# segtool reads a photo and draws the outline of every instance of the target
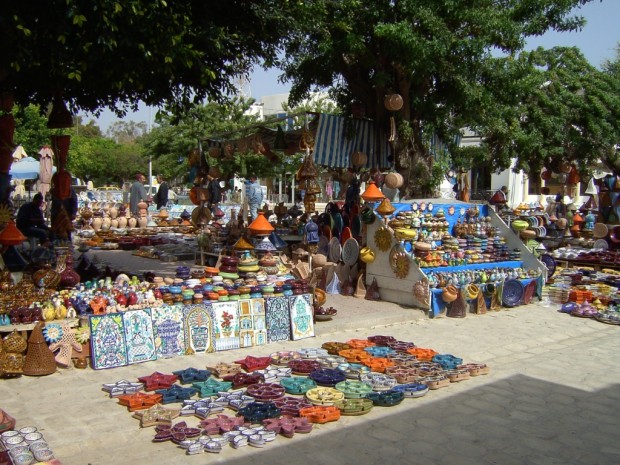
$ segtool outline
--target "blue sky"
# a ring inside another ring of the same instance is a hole
[[[531,49],[540,46],[547,48],[555,46],[578,46],[591,64],[599,67],[605,60],[614,58],[616,47],[620,42],[620,29],[617,22],[620,17],[620,0],[594,0],[578,10],[574,13],[583,16],[588,20],[586,25],[580,32],[564,33],[550,32],[542,36],[530,39],[526,48]],[[257,100],[266,95],[288,92],[289,86],[278,82],[278,72],[274,70],[265,71],[257,70],[252,74],[249,86],[251,96]],[[148,122],[153,120],[156,112],[142,105],[138,112],[129,114],[125,117],[125,121]],[[117,116],[106,110],[97,120],[104,133],[110,124],[118,120]],[[87,114],[83,120],[88,121],[94,117]]]

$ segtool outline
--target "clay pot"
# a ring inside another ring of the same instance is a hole
[[[366,246],[361,249],[360,248],[359,256],[360,260],[365,263],[373,263],[376,257],[375,252],[371,249]]]
[[[111,219],[116,219],[118,215],[118,211],[116,207],[113,206],[109,208],[108,213]]]
[[[129,228],[135,228],[137,225],[137,219],[133,217],[132,217],[128,219],[127,222]]]
[[[325,266],[327,262],[327,258],[325,255],[321,254],[316,254],[312,255],[312,263],[313,267],[318,268]]]
[[[123,228],[127,227],[127,225],[128,219],[124,216],[120,216],[118,219],[118,228]]]
[[[101,217],[94,217],[91,224],[92,228],[97,232],[101,229],[103,221]]]
[[[458,295],[458,289],[453,285],[448,285],[442,289],[442,298],[444,302],[449,303],[455,301]]]

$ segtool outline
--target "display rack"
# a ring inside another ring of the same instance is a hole
[[[422,301],[414,295],[413,290],[414,285],[422,280],[427,279],[427,273],[434,271],[448,272],[465,270],[470,271],[497,268],[522,268],[539,272],[545,281],[547,272],[545,265],[537,259],[519,238],[499,217],[495,211],[486,205],[475,204],[445,199],[430,199],[428,200],[415,200],[394,204],[396,212],[411,210],[414,203],[418,205],[432,203],[434,211],[441,207],[444,211],[449,225],[449,232],[452,233],[455,224],[462,215],[462,211],[474,207],[479,208],[482,215],[489,217],[492,226],[496,227],[499,235],[504,238],[507,246],[512,250],[518,250],[520,254],[519,260],[500,262],[474,263],[461,266],[422,268],[410,256],[409,273],[403,278],[397,278],[390,264],[389,250],[401,241],[392,234],[390,246],[387,252],[378,251],[374,241],[375,232],[384,224],[378,215],[375,221],[366,227],[366,242],[372,249],[376,250],[376,259],[371,263],[367,264],[366,273],[366,283],[370,284],[376,279],[382,300],[428,310],[430,318],[436,316],[431,310],[432,304]],[[449,210],[454,210],[453,214],[448,214]]]

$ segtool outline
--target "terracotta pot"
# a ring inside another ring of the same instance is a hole
[[[456,300],[456,299],[458,295],[458,289],[453,285],[448,285],[442,289],[442,298],[446,303],[450,303]]]

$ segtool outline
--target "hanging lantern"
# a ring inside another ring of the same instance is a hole
[[[383,194],[376,185],[374,181],[369,181],[364,192],[361,195],[362,199],[368,202],[375,202],[383,200],[385,196]]]
[[[321,192],[321,188],[319,184],[315,178],[308,178],[305,182],[304,191],[305,189],[306,194],[320,194]]]
[[[351,162],[352,166],[357,168],[360,167],[364,166],[367,164],[368,158],[366,153],[359,151],[357,151],[352,154],[351,158]]]

